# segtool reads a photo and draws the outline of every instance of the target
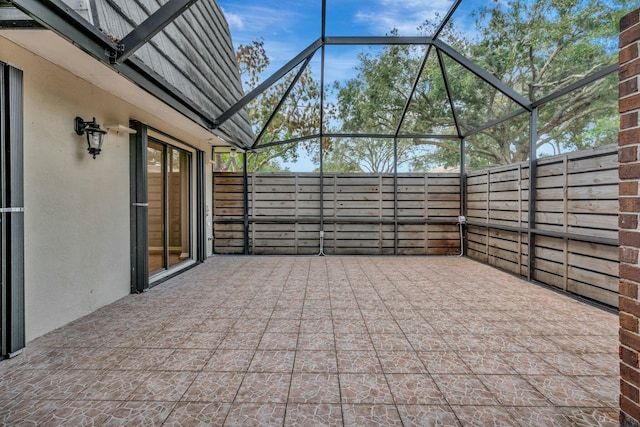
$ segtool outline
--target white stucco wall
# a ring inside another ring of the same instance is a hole
[[[125,102],[63,69],[0,37],[0,60],[24,70],[25,124],[24,128],[25,248],[25,290],[26,336],[29,341],[129,294],[130,286],[129,135],[109,133],[103,146],[103,152],[94,160],[87,152],[84,140],[73,132],[73,120],[77,116],[90,121],[94,115],[100,125],[115,123],[128,125],[130,119],[140,120],[203,150],[210,156],[210,146],[204,141],[199,141],[140,109]],[[211,180],[208,176],[208,194],[211,194]],[[208,236],[212,233],[209,225]]]

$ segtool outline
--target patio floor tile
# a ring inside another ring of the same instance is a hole
[[[232,406],[225,420],[224,426],[234,427],[283,426],[286,410],[286,405],[269,403],[262,404],[244,403],[235,403]]]
[[[291,381],[291,374],[281,373],[247,373],[235,399],[236,402],[251,403],[286,403]]]
[[[388,374],[386,376],[395,404],[407,404],[442,405],[447,403],[443,395],[429,375],[419,374]]]
[[[184,401],[203,402],[216,402],[229,403],[233,402],[243,379],[244,375],[240,373],[222,372],[201,372],[195,379],[180,399]]]
[[[232,404],[216,403],[186,402],[180,402],[175,407],[162,426],[173,427],[194,426],[203,425],[218,426],[223,425]]]
[[[295,403],[311,403],[315,404],[326,403],[340,403],[340,388],[337,374],[323,373],[294,373],[291,380],[288,402]]]
[[[29,343],[21,356],[0,362],[0,425],[156,425],[301,426],[423,425],[612,426],[618,426],[618,318],[614,314],[527,282],[465,258],[371,257],[237,257],[211,257],[206,263],[171,279],[141,295],[131,295]]]
[[[342,407],[338,404],[288,404],[285,425],[286,426],[315,426],[320,427],[339,426],[343,425],[342,416]]]
[[[152,426],[161,426],[168,417],[176,404],[175,402],[132,401],[127,402],[123,402],[107,419],[102,425],[105,426],[139,426],[143,425]]]
[[[447,405],[398,405],[397,409],[401,417],[404,427],[442,426],[459,426],[460,424],[452,409]]]
[[[294,372],[321,373],[338,373],[337,362],[337,354],[332,351],[319,351],[301,350],[296,352],[295,363],[293,370]]]
[[[361,426],[403,426],[402,421],[395,405],[381,404],[377,405],[369,404],[351,404],[342,406],[344,425],[352,427]]]
[[[488,390],[478,377],[471,375],[448,375],[438,374],[432,376],[438,387],[442,392],[450,405],[499,405],[494,396]]]
[[[519,423],[511,417],[511,415],[506,407],[498,406],[453,406],[453,410],[458,418],[464,426],[484,427],[489,426],[499,426],[503,427],[514,426],[519,426]]]

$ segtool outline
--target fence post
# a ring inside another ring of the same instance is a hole
[[[529,127],[530,131],[529,165],[529,183],[528,206],[528,274],[527,276],[528,280],[534,280],[535,276],[535,258],[536,236],[535,232],[536,222],[536,209],[537,169],[537,151],[538,129],[538,108],[534,108],[530,115],[530,122]]]
[[[244,254],[247,255],[250,253],[249,248],[249,232],[250,228],[249,219],[249,207],[248,184],[249,175],[248,170],[248,153],[245,151],[243,155],[243,195],[244,203],[243,222],[244,226],[243,230],[244,242]],[[255,181],[251,183],[255,186]]]

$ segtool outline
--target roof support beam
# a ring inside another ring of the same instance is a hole
[[[433,42],[432,38],[420,36],[415,37],[393,36],[336,36],[332,37],[325,37],[325,45],[423,45],[432,44]]]
[[[263,137],[276,115],[280,110],[286,99],[292,91],[294,87],[301,77],[311,60],[313,56],[313,54],[306,58],[304,63],[283,95],[280,99],[276,107],[267,121],[264,125],[260,133],[254,142],[251,148],[254,149],[259,143]]]
[[[332,133],[325,133],[321,136],[324,138],[351,138],[356,139],[361,138],[390,139],[403,139],[426,140],[432,140],[436,139],[441,140],[460,140],[460,136],[454,135],[424,134],[411,134],[399,135],[396,137],[390,134],[362,134],[352,133],[348,134]],[[276,146],[312,140],[322,138],[318,133],[313,135],[310,135],[293,138],[286,140],[270,142],[258,145],[254,150]],[[413,142],[417,144],[422,144],[419,142]]]
[[[578,81],[547,96],[533,102],[532,107],[540,107],[554,100],[570,93],[605,77],[619,70],[619,64],[614,64],[584,78]]]
[[[531,102],[490,73],[477,65],[445,43],[438,40],[433,41],[437,48],[446,54],[455,61],[496,89],[528,111],[532,111]]]
[[[72,9],[61,0],[51,0],[44,2],[36,0],[10,0],[10,3],[29,16],[43,27],[54,31],[66,39],[75,44],[84,51],[103,62],[108,62],[108,56],[107,51],[118,49],[117,43],[111,40]]]
[[[452,5],[442,21],[434,33],[432,37],[435,41],[438,37],[450,20],[458,7],[460,4],[462,0],[456,0]]]
[[[450,85],[444,61],[442,57],[442,53],[437,49],[436,50],[437,56],[444,83],[447,96],[450,106],[454,122],[458,136],[462,139],[461,127],[460,126]]]
[[[319,135],[311,135],[294,138],[288,140],[284,140],[265,143],[258,146],[253,150],[256,150],[283,145],[296,143],[306,141],[317,139],[320,139]]]
[[[53,31],[97,60],[111,68],[130,80],[152,95],[204,128],[210,130],[214,129],[214,118],[205,112],[150,69],[146,64],[134,57],[123,63],[116,64],[110,63],[109,52],[118,50],[118,44],[110,39],[73,10],[61,0],[40,1],[36,0],[10,0],[10,3],[39,23],[43,28]],[[234,137],[228,136],[227,141],[233,145],[243,149],[248,148]]]
[[[429,45],[423,58],[418,72],[407,99],[395,132],[394,137],[396,137],[399,135],[407,113],[411,104],[414,95],[429,57],[433,45]],[[397,154],[397,142],[394,138],[394,152]],[[396,157],[395,161],[396,163],[396,169],[397,167],[397,155]]]
[[[218,117],[214,122],[216,127],[220,126],[239,111],[265,91],[272,85],[292,70],[299,64],[315,53],[323,44],[321,39],[318,39],[308,47],[282,67],[269,77],[262,83],[255,88]]]
[[[118,45],[119,50],[112,53],[112,62],[123,62],[136,51],[150,40],[154,36],[172,22],[198,0],[170,0],[155,12],[123,38]]]
[[[319,138],[319,144],[318,149],[319,155],[320,189],[320,204],[319,245],[319,256],[324,256],[324,233],[325,229],[324,196],[324,155],[324,125],[325,115],[324,111],[325,91],[325,71],[326,49],[326,14],[327,0],[322,0],[322,19],[321,38],[323,43],[320,52],[321,69],[320,72],[320,85]]]
[[[468,138],[485,130],[488,129],[527,112],[527,110],[523,108],[514,111],[502,117],[496,119],[490,122],[488,122],[481,126],[463,135],[464,138]]]
[[[528,280],[535,280],[535,265],[536,258],[535,254],[536,242],[536,233],[532,230],[536,230],[537,182],[537,168],[538,164],[537,157],[538,127],[538,115],[539,111],[537,107],[531,111],[529,125],[530,130],[529,139],[529,157],[528,161],[529,167],[528,213],[528,246],[529,250],[528,265],[528,272],[527,276]]]

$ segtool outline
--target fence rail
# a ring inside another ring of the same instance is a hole
[[[529,165],[524,163],[471,172],[466,175],[465,204],[461,205],[461,180],[459,174],[401,174],[397,176],[381,174],[324,174],[321,187],[320,174],[249,174],[246,188],[242,173],[214,173],[214,252],[229,254],[316,254],[320,252],[320,231],[324,230],[324,254],[437,255],[457,254],[461,251],[457,220],[464,205],[466,219],[466,254],[502,269],[617,307],[618,279],[618,163],[616,146],[539,159],[537,163],[535,193],[535,223],[529,225]],[[529,273],[529,234],[535,235],[533,270]]]
[[[535,222],[530,230],[528,222],[529,175],[528,164],[518,164],[469,173],[467,177],[467,255],[522,276],[528,276],[529,263],[528,232],[536,236],[532,279],[617,307],[618,277],[618,170],[617,147],[605,147],[598,149],[539,159],[536,173]]]
[[[324,231],[324,254],[397,254],[401,255],[456,254],[461,250],[457,219],[460,214],[460,179],[458,174],[401,174],[397,176],[380,174],[324,174],[321,187],[319,174],[249,174],[246,188],[248,205],[245,213],[245,189],[242,173],[215,173],[214,178],[214,252],[219,253],[244,253],[246,241],[250,254],[316,254],[320,252],[320,230]]]

